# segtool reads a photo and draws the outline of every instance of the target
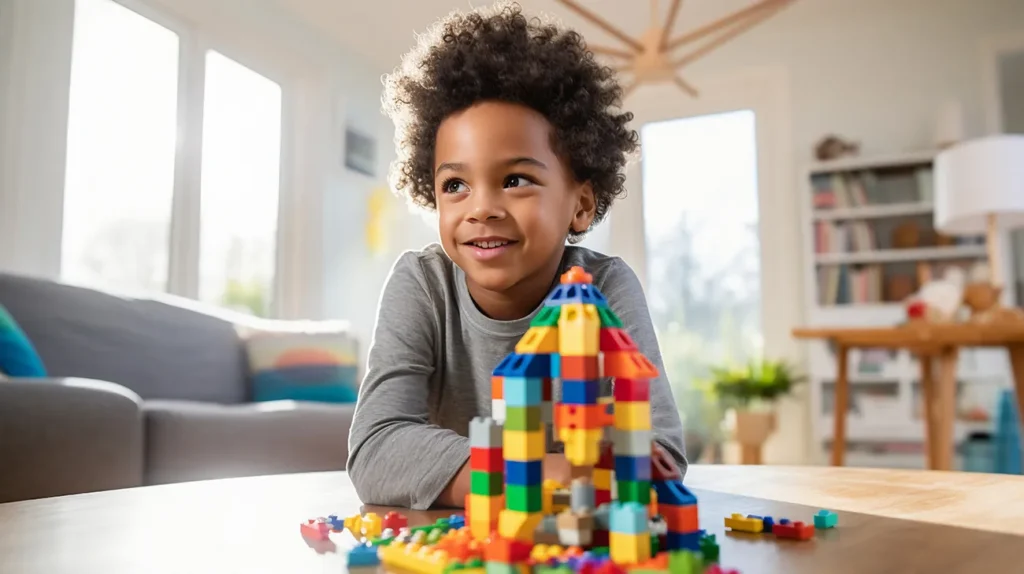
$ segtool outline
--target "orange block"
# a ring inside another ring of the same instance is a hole
[[[665,520],[668,530],[672,532],[684,533],[695,532],[699,529],[698,507],[694,505],[679,506],[662,503],[658,505],[658,510]]]
[[[560,378],[564,380],[570,380],[579,381],[597,379],[600,375],[599,371],[600,365],[598,355],[586,356],[575,356],[562,354],[560,360]]]
[[[592,283],[592,276],[579,266],[574,266],[561,275],[561,283],[565,284],[572,283]]]
[[[603,376],[630,379],[652,379],[658,377],[658,370],[642,353],[634,351],[603,352]]]
[[[559,403],[557,407],[555,418],[556,428],[581,429],[586,429],[590,430],[603,428],[605,422],[608,418],[605,413],[606,409],[605,405],[598,404],[590,405],[580,405]]]
[[[499,376],[491,376],[491,399],[503,399],[503,377]]]

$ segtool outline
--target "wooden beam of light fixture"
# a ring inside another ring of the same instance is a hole
[[[588,46],[589,50],[595,54],[625,60],[613,68],[620,73],[628,73],[633,76],[632,82],[624,87],[624,94],[631,94],[641,83],[666,82],[674,84],[690,96],[697,98],[699,91],[678,74],[679,69],[693,62],[770,17],[796,0],[760,0],[752,5],[699,27],[676,38],[669,39],[682,4],[682,0],[671,0],[664,22],[659,22],[658,0],[651,0],[651,23],[647,31],[635,39],[590,10],[579,5],[576,0],[555,0],[627,45],[626,49],[601,46]],[[672,52],[679,47],[711,37],[709,41],[682,57],[673,57]]]

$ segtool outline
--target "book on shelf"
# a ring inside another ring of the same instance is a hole
[[[831,266],[821,266],[818,271],[818,280],[821,305],[861,304],[870,303],[879,303],[884,301],[883,281],[885,276],[881,265],[854,266],[842,264]]]
[[[815,252],[819,254],[829,253],[871,251],[878,249],[878,243],[875,231],[870,224],[864,221],[847,221],[843,222],[827,221],[816,221],[815,226]]]
[[[855,208],[877,205],[889,205],[903,203],[931,203],[933,199],[933,169],[929,166],[919,166],[908,170],[898,170],[892,173],[882,173],[872,170],[830,173],[812,176],[812,201],[815,209]]]

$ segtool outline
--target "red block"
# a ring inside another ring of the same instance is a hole
[[[547,402],[551,402],[553,394],[552,393],[552,378],[544,378],[542,384],[542,401]]]
[[[611,503],[611,490],[599,490],[595,490],[595,507],[598,507],[606,503]],[[595,542],[593,546],[604,546]]]
[[[595,468],[612,470],[615,468],[614,459],[614,455],[612,451],[612,445],[609,441],[601,444],[600,456]]]
[[[300,533],[302,537],[318,540],[329,540],[329,536],[330,526],[325,522],[319,520],[311,519],[304,523],[300,523]]]
[[[608,547],[610,544],[610,538],[609,531],[605,530],[595,530],[592,533],[592,547]],[[597,502],[598,506],[603,503]]]
[[[602,352],[623,351],[636,351],[638,348],[626,331],[620,328],[607,327],[600,330],[600,336],[599,347]]]
[[[516,564],[524,562],[529,559],[532,548],[532,544],[528,544],[520,541],[507,539],[497,537],[488,541],[484,547],[484,559],[489,562],[499,562],[505,564]]]
[[[386,513],[382,521],[382,529],[392,529],[397,533],[400,529],[408,527],[408,521],[407,517],[397,512],[391,511]]]
[[[616,402],[649,402],[650,398],[650,383],[649,379],[628,379],[620,378],[614,380],[613,389],[614,397]]]
[[[591,356],[583,356],[561,355],[560,372],[562,380],[573,380],[578,381],[591,380],[599,378],[599,359],[597,355]]]
[[[471,459],[470,464],[472,470],[484,471],[490,473],[503,471],[504,467],[503,451],[502,447],[488,448],[473,447],[471,450]]]
[[[772,532],[778,538],[782,538],[804,540],[808,540],[813,536],[814,530],[814,525],[800,521],[785,524],[776,523],[772,527]]]

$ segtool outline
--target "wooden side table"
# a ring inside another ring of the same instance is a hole
[[[798,328],[793,330],[793,336],[800,339],[823,339],[832,342],[836,348],[837,363],[833,449],[831,463],[836,466],[843,466],[846,446],[846,415],[849,397],[848,374],[848,353],[851,348],[881,348],[897,350],[907,350],[918,358],[926,433],[926,452],[929,468],[936,470],[951,470],[953,465],[955,404],[958,352],[962,347],[1000,347],[1006,349],[1010,359],[1019,412],[1024,413],[1024,324],[928,323],[912,323],[893,327],[869,328]]]

